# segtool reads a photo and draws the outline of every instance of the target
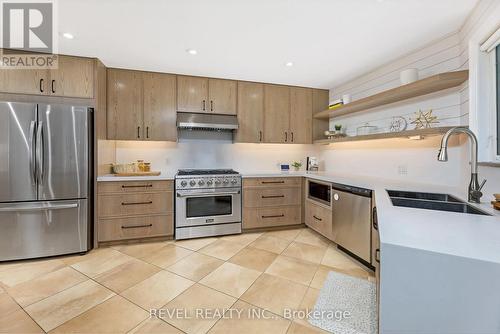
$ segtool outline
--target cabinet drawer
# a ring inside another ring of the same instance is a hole
[[[301,205],[301,189],[296,187],[292,188],[277,188],[271,187],[269,188],[249,188],[243,190],[243,201],[244,207],[271,207],[287,205]]]
[[[322,206],[316,204],[309,200],[306,200],[305,207],[305,224],[312,229],[326,237],[331,239],[332,229],[332,213],[331,209],[326,208]]]
[[[115,181],[107,182],[98,182],[98,193],[123,193],[140,192],[169,191],[173,191],[173,181],[167,180],[163,181],[129,181],[119,182]]]
[[[273,187],[300,186],[302,177],[271,177],[269,178],[247,178],[243,179],[243,187]]]
[[[98,217],[100,218],[104,217],[123,216],[150,214],[158,214],[169,213],[173,211],[173,192],[159,192],[157,193],[140,193],[122,194],[98,195]]]
[[[248,229],[281,226],[301,224],[301,206],[283,206],[285,207],[265,208],[244,208],[243,213],[243,229]]]
[[[103,219],[99,220],[98,227],[98,238],[99,242],[108,241],[132,239],[173,235],[173,214],[168,214],[166,215],[155,216],[133,217],[117,218]]]

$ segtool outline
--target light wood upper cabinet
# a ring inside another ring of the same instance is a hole
[[[123,140],[152,140],[177,141],[176,118],[176,75],[116,69],[108,69],[107,106],[108,139]]]
[[[176,114],[176,76],[174,75],[155,73],[143,73],[144,97],[144,123],[145,131],[144,135],[146,140],[154,140],[177,141]]]
[[[94,73],[95,59],[87,58],[58,55],[58,68],[51,70],[30,70],[20,69],[0,70],[0,92],[7,93],[58,96],[65,97],[88,98],[94,98]]]
[[[290,87],[290,143],[305,144],[312,143],[312,110],[313,106],[312,99],[312,89],[296,87]]]
[[[94,67],[95,59],[76,57],[64,56],[59,55],[58,58],[58,68],[50,71],[50,82],[47,87],[50,95],[58,96],[84,98],[93,98],[94,94]]]
[[[210,110],[208,98],[208,79],[206,78],[185,76],[177,76],[177,111],[184,112],[194,112],[198,113],[209,112]]]
[[[238,121],[239,127],[235,134],[235,142],[258,143],[264,141],[264,85],[259,83],[242,82],[238,82]]]
[[[327,90],[314,89],[312,94],[313,98],[313,109],[312,113],[313,115],[324,110],[328,109],[329,101],[329,91]],[[329,129],[329,119],[313,119],[312,132],[313,140],[324,139],[325,137],[323,133]]]
[[[0,92],[7,93],[29,94],[46,95],[49,91],[46,86],[49,85],[48,78],[48,70],[35,70],[13,69],[0,69]]]
[[[108,139],[123,140],[139,140],[144,138],[143,133],[143,95],[142,72],[117,69],[108,69],[107,78],[107,133]]]
[[[210,112],[218,114],[224,114],[237,115],[237,82],[232,80],[214,79],[209,79],[209,104],[207,108]]]
[[[272,85],[266,84],[264,87],[265,104],[264,129],[264,134],[265,142],[270,143],[285,143],[290,142],[289,127],[290,101],[290,88],[287,86]]]

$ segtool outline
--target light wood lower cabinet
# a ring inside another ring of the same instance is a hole
[[[98,201],[97,205],[98,221],[98,241],[103,242],[154,237],[164,237],[173,235],[173,209],[174,205],[173,192],[173,181],[130,181],[120,182],[98,182]]]
[[[305,224],[312,229],[321,234],[327,238],[332,239],[332,213],[331,208],[324,207],[315,203],[310,200],[305,200]]]
[[[134,239],[149,237],[156,237],[173,235],[173,214],[155,216],[151,215],[140,217],[111,218],[107,219],[100,219],[98,229],[99,241],[110,241]]]
[[[301,177],[276,177],[272,178],[249,178],[243,180],[243,230],[253,229],[293,225],[298,225],[302,223],[302,207],[301,203],[302,195],[302,186]]]

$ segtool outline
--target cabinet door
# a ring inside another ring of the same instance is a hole
[[[176,115],[176,79],[175,75],[156,73],[143,73],[144,115],[144,139],[149,140],[177,141]]]
[[[95,60],[90,58],[86,58],[66,56],[58,56],[58,68],[50,71],[50,83],[47,88],[50,92],[50,95],[58,96],[84,98],[93,98],[94,94],[94,66]]]
[[[36,70],[14,69],[0,69],[0,92],[6,93],[29,94],[44,95],[48,94],[50,83],[48,77],[48,70]]]
[[[292,143],[303,144],[307,144],[312,142],[312,90],[308,88],[292,87],[290,89],[290,140]]]
[[[208,79],[206,78],[183,76],[177,76],[177,111],[186,112],[195,112],[199,113],[210,112],[208,97]]]
[[[107,91],[108,95],[107,102],[107,128],[108,139],[125,140],[138,140],[143,139],[143,122],[142,73],[137,71],[114,69],[108,69],[108,74]]]
[[[236,100],[237,88],[237,82],[231,80],[213,79],[209,79],[209,102],[208,109],[212,112],[218,114],[227,114],[236,115],[237,99]]]
[[[283,143],[290,142],[289,127],[290,99],[289,86],[269,85],[265,85],[264,91],[265,99],[264,133],[264,140],[268,143]]]
[[[264,140],[263,134],[264,116],[264,85],[258,83],[238,82],[238,104],[237,113],[239,126],[235,136],[235,142],[259,143]]]
[[[312,110],[313,115],[324,110],[328,109],[329,101],[329,90],[324,90],[314,89],[312,94],[313,98],[313,112]],[[313,119],[312,123],[313,123],[313,130],[312,137],[313,135],[313,140],[317,140],[326,138],[324,134],[329,128],[329,119],[324,120],[322,119]]]

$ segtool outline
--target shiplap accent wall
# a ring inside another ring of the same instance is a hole
[[[336,172],[403,180],[455,186],[466,189],[470,172],[468,143],[464,142],[449,151],[449,163],[440,163],[436,161],[439,139],[435,137],[416,142],[405,139],[343,143],[323,146],[320,155],[326,170]],[[500,5],[499,0],[480,0],[459,31],[411,52],[376,69],[330,90],[330,99],[334,100],[346,93],[351,94],[354,100],[400,85],[399,72],[406,68],[419,68],[420,78],[447,71],[469,69],[469,43],[473,34],[495,13]],[[348,134],[352,135],[356,133],[356,127],[368,122],[380,127],[380,131],[386,131],[392,116],[399,115],[410,116],[420,108],[425,109],[432,108],[441,119],[441,125],[468,125],[470,116],[469,81],[457,88],[377,109],[373,109],[368,112],[331,120],[330,126],[339,123],[347,126]],[[479,170],[480,176],[489,179],[483,191],[486,202],[491,198],[491,194],[500,192],[500,168],[481,166]]]
[[[330,101],[341,98],[343,94],[350,94],[353,101],[362,98],[378,93],[382,91],[400,86],[400,72],[405,69],[412,68],[418,68],[420,79],[444,72],[466,69],[467,59],[460,55],[468,52],[461,53],[462,44],[460,34],[456,32],[395,60],[369,73],[330,90]],[[468,124],[468,108],[464,106],[468,105],[468,86],[465,82],[461,87],[440,92],[421,98],[416,98],[396,104],[377,108],[363,113],[331,119],[331,128],[336,124],[342,124],[346,129],[348,135],[356,135],[356,128],[367,123],[378,127],[377,132],[388,132],[391,120],[395,116],[402,116],[411,122],[414,118],[414,114],[420,109],[425,110],[432,109],[434,114],[439,117],[441,126]],[[408,123],[408,129],[413,129],[414,125]]]

